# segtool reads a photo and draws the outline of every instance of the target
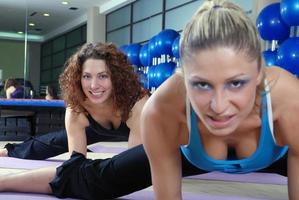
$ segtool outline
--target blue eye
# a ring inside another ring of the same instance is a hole
[[[194,88],[202,90],[209,90],[213,87],[211,85],[206,82],[194,81],[193,83],[191,80],[191,86]]]
[[[243,80],[234,80],[230,82],[229,81],[228,86],[233,89],[237,89],[242,87],[249,81]]]

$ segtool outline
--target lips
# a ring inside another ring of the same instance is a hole
[[[90,94],[94,96],[99,97],[103,95],[104,91],[96,91],[98,92],[89,91]]]
[[[215,116],[207,116],[207,121],[210,125],[211,126],[218,129],[225,128],[229,126],[230,126],[230,125],[234,118],[234,115],[230,115],[228,116],[221,116],[223,117]]]

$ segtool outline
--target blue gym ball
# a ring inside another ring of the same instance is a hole
[[[156,48],[156,36],[154,36],[149,40],[148,45],[149,43],[149,57],[152,62],[152,58],[156,57],[160,56],[159,55]]]
[[[277,51],[277,65],[283,68],[297,76],[299,76],[299,37],[291,37],[283,42]]]
[[[156,71],[155,73],[156,67],[157,66],[150,66],[148,70],[147,76],[148,80],[148,88],[150,91],[152,87],[155,87],[156,88],[155,80],[156,76]]]
[[[265,50],[264,52],[263,50],[263,55],[266,66],[272,66],[276,65],[277,54],[277,50],[271,51],[273,50]]]
[[[119,47],[120,51],[124,53],[126,56],[127,54],[127,52],[129,45],[123,45]]]
[[[140,63],[144,66],[149,66],[151,62],[151,60],[149,56],[149,44],[147,43],[143,45],[140,49],[139,53],[139,57]]]
[[[174,41],[179,35],[180,34],[176,31],[171,29],[165,29],[158,34],[156,38],[156,50],[159,55],[163,55],[167,54],[168,55],[173,56],[172,49],[172,45]]]
[[[128,46],[127,51],[127,55],[128,59],[132,65],[140,66],[139,54],[141,46],[142,45],[135,43],[137,44],[132,44]]]
[[[176,68],[176,63],[172,62],[167,62],[169,63],[162,63],[156,66],[155,71],[155,76],[154,78],[155,86],[158,87],[174,73]]]
[[[280,7],[280,11],[281,17],[285,23],[289,25],[290,26],[298,26],[299,24],[299,0],[281,0]]]
[[[180,36],[178,36],[174,41],[172,45],[172,52],[174,57],[176,58],[180,58],[179,48]]]
[[[274,3],[269,5],[262,9],[258,16],[256,21],[256,25],[262,39],[271,41],[272,40],[284,40],[288,38],[290,33],[290,28],[282,19],[280,15],[280,3]]]

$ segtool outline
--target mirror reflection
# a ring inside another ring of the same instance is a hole
[[[99,13],[99,7],[109,0],[88,0],[84,1],[80,0],[65,1],[55,0],[1,0],[0,5],[0,98],[10,97],[17,98],[45,98],[49,93],[47,88],[52,88],[51,90],[59,94],[58,77],[63,68],[63,65],[69,56],[80,46],[86,42],[87,36],[87,23],[88,13],[94,7],[98,8],[97,13]],[[6,80],[9,80],[6,85],[7,93],[4,89]],[[23,88],[23,95],[20,95],[20,88]]]

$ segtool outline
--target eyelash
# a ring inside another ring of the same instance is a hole
[[[102,79],[107,78],[108,78],[108,75],[106,74],[102,74],[98,75],[98,78]],[[89,75],[83,75],[82,78],[85,79],[91,78],[91,76]]]
[[[191,80],[191,85],[193,88],[205,91],[211,90],[214,87],[209,84],[210,83],[197,81],[192,82]],[[226,84],[226,88],[235,89],[239,89],[243,87],[248,81],[249,80],[234,80],[232,81],[231,81]],[[239,86],[234,86],[234,85],[238,85]]]

